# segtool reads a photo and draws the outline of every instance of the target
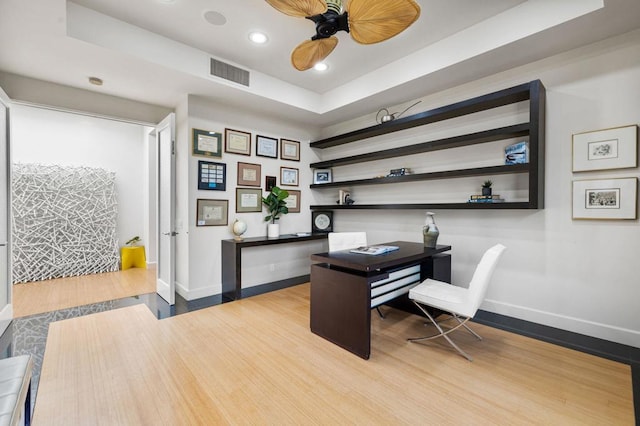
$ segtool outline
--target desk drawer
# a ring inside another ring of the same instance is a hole
[[[420,265],[416,265],[411,267],[389,273],[389,277],[378,282],[372,283],[371,294],[371,308],[375,307],[403,294],[408,293],[411,288],[420,282]]]

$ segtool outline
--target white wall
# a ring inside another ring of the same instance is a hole
[[[482,309],[633,346],[640,347],[640,318],[637,314],[639,285],[637,262],[640,251],[640,228],[638,220],[571,220],[572,180],[617,177],[640,177],[639,168],[581,173],[572,173],[572,134],[640,123],[640,30],[623,36],[496,75],[427,97],[411,112],[415,113],[540,78],[547,90],[546,138],[545,209],[537,211],[483,211],[445,210],[437,211],[436,221],[441,233],[439,242],[452,245],[453,281],[462,285],[467,284],[483,251],[494,243],[501,242],[508,247],[495,275]],[[334,215],[336,231],[365,230],[373,243],[397,240],[421,241],[421,229],[424,219],[424,211],[336,211]],[[351,196],[357,201],[413,202],[417,199],[439,201],[478,192],[481,178],[376,187],[354,187]],[[417,163],[411,158],[362,168],[334,169],[334,174],[348,178],[371,176],[408,163],[428,170],[480,163],[503,149],[498,142],[479,149],[443,151],[429,154]],[[376,145],[433,140],[448,134],[461,134],[483,125],[504,122],[523,113],[519,108],[512,108],[470,119],[454,120],[408,132],[404,141],[402,135],[393,135],[394,141],[374,139],[346,149],[353,151],[375,149]],[[496,177],[493,191],[516,199],[521,196],[527,180]],[[375,113],[324,130],[324,137],[371,125],[375,122]],[[342,156],[329,150],[324,158]]]
[[[145,151],[146,135],[149,129],[144,126],[99,118],[22,105],[14,104],[12,108],[11,124],[12,138],[12,162],[50,164],[65,166],[84,166],[105,169],[116,173],[116,186],[118,205],[117,233],[120,245],[124,245],[127,240],[136,235],[141,236],[145,235],[144,216],[144,200],[147,195],[145,169],[146,155]]]
[[[201,97],[188,96],[188,125],[178,116],[178,181],[180,204],[177,210],[177,220],[188,233],[188,256],[178,256],[178,270],[177,287],[180,294],[189,300],[221,292],[221,240],[233,238],[230,226],[237,217],[247,222],[248,230],[243,237],[266,236],[265,213],[236,213],[237,162],[261,164],[261,186],[264,192],[265,176],[276,176],[280,186],[280,166],[299,168],[299,186],[281,188],[301,190],[301,212],[287,214],[279,220],[281,234],[310,231],[311,214],[309,207],[313,202],[309,188],[311,181],[310,162],[317,161],[317,157],[308,146],[309,140],[316,136],[317,131],[270,118],[266,115],[232,108]],[[309,257],[312,252],[322,251],[322,242],[303,243],[248,249],[243,252],[243,288],[309,273]],[[224,134],[225,127],[252,133],[251,156],[223,153],[221,158],[191,156],[191,128],[215,131]],[[299,162],[255,156],[255,134],[301,141],[301,158]],[[229,209],[228,226],[196,227],[196,202],[197,198],[228,200]],[[226,191],[197,190],[198,160],[226,163]],[[178,238],[178,251],[184,253],[186,240]],[[184,197],[188,190],[188,209],[184,205]],[[185,184],[185,164],[189,165]],[[188,260],[188,274],[184,269]]]

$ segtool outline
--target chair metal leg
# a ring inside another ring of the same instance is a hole
[[[377,312],[382,319],[385,319],[385,317],[383,313],[382,312],[379,307],[374,308],[378,311]]]
[[[459,324],[455,327],[446,331],[443,330],[439,324],[421,305],[414,301],[414,303],[428,318],[435,326],[438,330],[439,334],[429,336],[414,338],[410,338],[406,340],[413,342],[423,340],[430,340],[439,337],[443,337],[463,356],[469,361],[473,361],[473,358],[463,350],[449,338],[448,334],[462,326],[466,328],[465,322],[469,320],[468,318],[462,321],[457,317]]]
[[[464,323],[469,319],[467,319],[464,321],[462,321],[458,315],[452,313],[453,317],[466,329],[472,334],[479,340],[483,340],[483,338],[473,330]]]

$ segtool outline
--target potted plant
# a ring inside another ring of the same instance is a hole
[[[136,246],[141,242],[141,238],[139,236],[135,236],[129,240],[125,243],[125,245],[130,246]]]
[[[267,233],[268,238],[275,238],[279,237],[279,226],[276,222],[282,214],[288,214],[288,209],[285,200],[289,195],[288,191],[281,189],[275,185],[266,197],[262,197],[262,202],[266,207],[269,214],[266,216],[264,220],[269,223]]]
[[[490,180],[486,180],[482,185],[482,195],[485,196],[490,196],[492,193],[492,181]]]

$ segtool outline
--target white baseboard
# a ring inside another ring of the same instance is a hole
[[[176,280],[175,284],[176,292],[187,301],[195,300],[201,298],[210,296],[221,293],[220,292],[219,288],[211,286],[203,288],[192,290],[187,289],[178,282]]]
[[[556,328],[605,340],[635,347],[640,347],[640,331],[628,329],[573,317],[511,304],[488,299],[486,299],[481,306],[482,310]]]

